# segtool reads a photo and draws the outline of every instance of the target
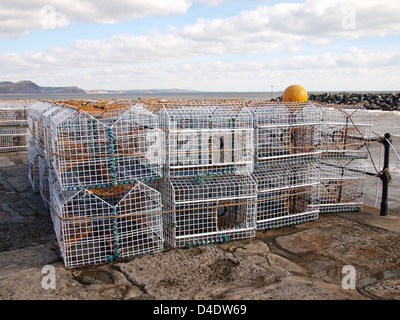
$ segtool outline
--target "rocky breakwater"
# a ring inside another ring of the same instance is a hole
[[[311,100],[325,103],[344,104],[350,104],[363,105],[366,109],[373,110],[378,110],[389,111],[400,110],[400,93],[311,93],[309,96],[309,100]]]
[[[364,106],[367,110],[378,110],[389,111],[400,110],[400,93],[345,93],[309,93],[309,100],[316,101],[323,103],[343,104],[352,105],[360,105]],[[276,100],[282,101],[282,97],[280,97]]]

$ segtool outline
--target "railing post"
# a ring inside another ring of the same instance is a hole
[[[383,186],[382,187],[382,195],[380,213],[381,216],[387,216],[388,214],[388,190],[390,181],[389,168],[390,145],[389,141],[391,141],[391,137],[390,133],[386,133],[384,137],[386,138],[383,140],[384,148],[384,165],[382,173],[380,177],[382,181]]]

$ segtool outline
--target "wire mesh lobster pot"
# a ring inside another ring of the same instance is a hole
[[[115,187],[92,189],[82,189],[78,191],[62,191],[56,178],[50,173],[51,184],[51,213],[55,231],[65,266],[68,268],[105,263],[117,258],[125,259],[138,255],[157,252],[163,250],[162,220],[161,211],[162,206],[160,193],[140,182]]]
[[[314,162],[319,160],[321,153],[319,146],[320,140],[321,111],[317,108],[313,102],[295,103],[285,103],[265,101],[251,103],[249,106],[254,114],[255,140],[255,167],[263,167],[273,165],[291,163]]]
[[[44,156],[46,160],[49,164],[52,163],[53,154],[52,150],[52,146],[50,126],[50,121],[53,116],[62,110],[63,106],[58,104],[51,103],[48,107],[39,114],[38,123],[38,128],[39,134],[38,138],[39,140],[37,144],[43,149]]]
[[[39,156],[38,161],[38,170],[39,174],[38,183],[38,188],[41,196],[44,202],[45,207],[49,209],[50,197],[49,172],[50,168],[48,163],[45,158]]]
[[[4,101],[0,102],[0,126],[21,126],[26,127],[27,123],[27,110],[30,104],[30,101],[17,101],[11,100],[9,101]]]
[[[220,176],[176,177],[164,178],[161,187],[161,191],[164,209],[163,219],[164,229],[164,236],[167,243],[174,247],[188,246],[200,244],[205,244],[254,237],[255,233],[256,203],[256,184],[250,175],[222,175]]]
[[[322,160],[320,164],[321,179],[320,202],[320,212],[340,212],[359,211],[362,209],[363,201],[363,194],[365,171],[364,165],[358,160],[334,160],[326,161]]]
[[[49,125],[50,117],[55,111],[60,109],[61,106],[50,102],[42,101],[37,101],[28,107],[27,112],[28,135],[29,139],[28,146],[28,175],[33,191],[40,192],[46,207],[48,206],[48,201],[50,200],[49,193],[48,171],[51,160],[51,145],[49,135]]]
[[[29,135],[30,147],[42,157],[46,156],[45,131],[47,128],[43,114],[50,109],[55,107],[54,103],[43,101],[37,101],[28,108],[27,113],[28,119]]]
[[[142,104],[122,104],[115,107],[106,105],[99,107],[93,106],[89,108],[65,106],[50,118],[50,128],[52,145],[53,165],[61,186],[62,190],[76,190],[80,188],[87,188],[106,187],[158,178],[161,174],[161,159],[163,146],[159,128],[157,115],[144,108]]]
[[[21,151],[27,150],[28,146],[28,137],[27,126],[4,126],[0,125],[0,152],[4,152]]]
[[[31,186],[32,190],[35,192],[39,192],[39,181],[40,177],[39,166],[39,155],[36,151],[35,147],[31,145],[28,149],[27,155],[28,171],[28,176]]]
[[[164,132],[166,153],[163,174],[169,176],[194,176],[200,174],[247,174],[253,170],[253,118],[249,109],[241,104],[237,105],[221,104],[215,105],[203,104],[199,105],[191,104],[186,106],[179,105],[175,106],[171,105],[165,106],[159,112],[161,126]]]
[[[365,142],[371,135],[372,121],[372,114],[366,110],[363,106],[353,105],[344,105],[318,104],[322,114],[321,135],[321,143],[322,157],[325,159],[368,159],[368,154]]]
[[[225,106],[236,107],[240,108],[246,105],[246,101],[243,99],[209,99],[211,98],[205,99],[180,99],[171,101],[163,98],[162,99],[154,98],[140,100],[146,103],[145,107],[155,113],[157,113],[164,108],[188,107],[189,106],[197,107],[204,106],[208,107],[211,106]]]
[[[312,163],[304,163],[302,164],[294,164],[278,165],[255,169],[253,174],[254,178],[257,183],[257,229],[266,229],[278,227],[286,225],[296,224],[317,219],[319,216],[319,172],[317,167]]]

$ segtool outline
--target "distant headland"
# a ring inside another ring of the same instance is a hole
[[[15,95],[23,95],[27,94],[36,95],[59,94],[77,94],[81,95],[90,94],[154,94],[177,93],[193,93],[202,92],[197,90],[175,89],[144,89],[122,90],[85,90],[75,86],[61,87],[42,87],[29,80],[22,81],[15,82],[6,81],[0,82],[0,94]]]
[[[86,91],[75,86],[65,87],[43,87],[39,86],[31,81],[19,81],[14,83],[8,81],[0,82],[0,94],[86,94]]]

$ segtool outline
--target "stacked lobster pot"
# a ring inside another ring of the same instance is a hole
[[[256,184],[251,175],[253,168],[254,134],[252,112],[242,103],[219,103],[200,101],[186,104],[164,104],[158,113],[165,143],[165,155],[163,163],[163,179],[158,181],[163,201],[164,238],[169,245],[176,247],[207,244],[237,239],[255,237],[256,199]]]
[[[319,176],[318,165],[321,155],[321,151],[318,146],[320,142],[321,110],[312,102],[298,103],[279,103],[269,102],[253,102],[249,106],[254,116],[255,138],[255,148],[254,157],[255,167],[253,176],[257,184],[257,229],[266,229],[304,222],[317,219],[319,215]]]
[[[32,154],[38,157],[37,164],[39,174],[38,183],[40,193],[50,209],[56,235],[66,268],[102,263],[118,258],[128,258],[136,255],[156,252],[163,249],[162,220],[161,214],[162,208],[160,193],[149,186],[148,182],[160,177],[162,149],[158,118],[139,103],[120,101],[92,101],[68,101],[64,103],[36,102],[30,109],[32,132],[32,143],[27,155]]]
[[[320,208],[321,212],[336,212],[357,211],[361,210],[363,202],[363,193],[365,174],[365,168],[364,159],[368,159],[368,151],[365,143],[370,136],[372,125],[372,114],[363,107],[356,105],[328,105],[319,105],[322,113],[321,138],[321,147],[322,155],[320,165],[321,179]]]
[[[61,107],[49,102],[37,101],[30,106],[27,111],[27,117],[29,134],[28,144],[29,142],[28,153],[28,175],[32,188],[36,192],[40,192],[43,197],[43,190],[40,189],[40,183],[45,184],[48,182],[40,181],[44,176],[40,174],[40,170],[45,172],[48,161],[48,156],[46,151],[49,146],[47,139],[46,140],[47,127],[44,121],[47,119],[44,115],[51,110],[57,109]],[[46,206],[47,202],[45,202]]]
[[[0,152],[26,151],[28,148],[28,133],[27,110],[30,103],[29,101],[12,100],[8,101],[4,101],[0,102]]]

